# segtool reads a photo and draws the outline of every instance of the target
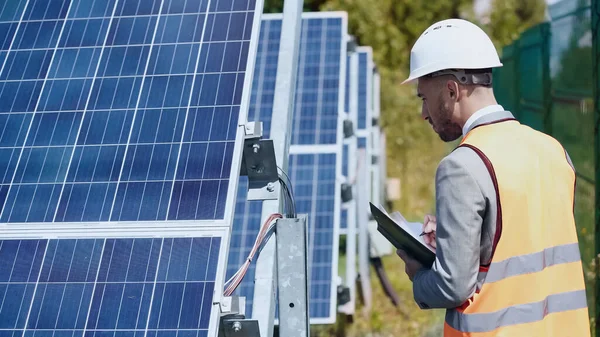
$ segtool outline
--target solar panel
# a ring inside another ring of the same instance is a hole
[[[213,291],[215,287],[222,239],[219,235],[206,237],[134,238],[81,238],[0,240],[0,295],[3,304],[0,309],[0,325],[3,336],[73,336],[77,335],[94,336],[162,336],[179,334],[197,337],[213,335],[218,317],[211,314]]]
[[[60,1],[31,0],[3,9],[2,51],[5,56],[1,67],[0,108],[6,126],[1,134],[2,154],[0,200],[2,207],[0,221],[10,223],[43,222],[190,220],[226,219],[227,199],[235,190],[228,186],[235,156],[239,117],[255,6],[254,2],[238,0],[203,1],[164,0]]]
[[[245,119],[251,83],[262,0],[17,0],[0,3],[0,211],[0,222],[8,224],[0,242],[0,273],[12,276],[13,265],[32,271],[27,279],[7,277],[0,285],[5,297],[13,295],[10,289],[22,289],[18,306],[0,307],[0,317],[14,315],[14,320],[0,319],[0,329],[42,334],[70,335],[71,330],[136,337],[149,335],[182,334],[189,337],[215,336],[218,316],[212,301],[220,301],[231,224],[240,166],[243,129],[238,124]],[[20,247],[45,246],[44,251],[28,260],[20,259]],[[67,256],[62,247],[78,247],[83,252]],[[125,256],[109,258],[130,246],[130,261]],[[54,278],[53,273],[68,275],[65,280]],[[38,237],[29,241],[32,227]],[[188,255],[179,249],[190,246]],[[123,296],[112,296],[121,289]]]
[[[371,130],[373,113],[372,108],[372,86],[373,72],[372,47],[357,47],[358,63],[358,98],[357,136],[357,145],[359,149],[366,149],[358,159],[360,162],[359,167],[363,168],[363,172],[368,172],[371,165],[372,146],[373,146]],[[370,178],[365,178],[369,183],[368,191],[371,193]]]
[[[337,269],[337,256],[340,203],[339,198],[341,169],[342,144],[341,115],[344,105],[346,38],[346,13],[338,12],[304,13],[302,23],[296,93],[291,142],[289,173],[295,195],[297,213],[309,213],[309,244],[310,292],[310,317],[313,324],[335,322],[336,286],[334,279]],[[263,15],[248,120],[263,121],[266,138],[270,128],[281,28],[281,14]],[[248,255],[260,228],[262,201],[244,201],[246,196],[245,185],[246,181],[243,176],[240,180],[228,267],[228,277],[234,274]],[[251,315],[252,308],[254,267],[251,267],[235,293],[247,299],[246,313]],[[309,171],[306,162],[314,162],[314,171]],[[316,192],[328,194],[317,196]]]
[[[362,46],[356,48],[358,59],[358,73],[357,132],[357,145],[358,149],[357,154],[357,205],[367,205],[370,200],[371,188],[370,168],[371,166],[371,143],[372,97],[372,79],[373,71],[372,48]],[[368,207],[357,207],[357,211],[356,215],[357,221],[358,245],[358,267],[361,280],[362,294],[368,307],[371,303],[371,288],[370,288],[368,224],[370,211]]]

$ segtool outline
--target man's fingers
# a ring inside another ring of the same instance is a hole
[[[396,252],[398,256],[404,260],[406,260],[407,254],[402,250],[398,248]]]
[[[432,232],[436,230],[436,223],[434,222],[430,222],[426,224],[423,229],[424,232],[428,233]]]
[[[427,224],[429,222],[436,222],[436,217],[432,215],[425,215],[424,220],[424,224]]]
[[[434,232],[436,229],[436,219],[434,216],[430,215],[426,215],[425,218],[425,220],[423,224],[423,232],[428,233]]]

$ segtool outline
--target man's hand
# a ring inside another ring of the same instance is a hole
[[[404,251],[400,249],[397,250],[397,254],[405,263],[405,271],[411,281],[413,281],[414,276],[419,270],[423,268],[423,265],[419,262],[411,257]]]
[[[423,232],[427,234],[424,237],[424,241],[428,244],[432,246],[434,248],[436,248],[436,217],[432,215],[426,215],[424,219],[423,228]]]

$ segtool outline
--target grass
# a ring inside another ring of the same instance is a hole
[[[339,326],[311,326],[311,336],[318,337],[338,336],[351,337],[390,337],[394,336],[411,337],[441,337],[442,333],[444,314],[444,310],[421,310],[413,300],[412,291],[412,283],[405,274],[403,261],[395,255],[382,257],[383,263],[391,283],[401,300],[400,305],[396,308],[385,294],[375,272],[371,268],[372,306],[370,312],[366,312],[364,306],[358,301],[353,323],[345,325],[343,331]],[[345,276],[345,254],[340,254],[339,276]],[[339,322],[344,317],[338,317]]]

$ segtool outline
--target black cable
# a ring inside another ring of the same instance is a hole
[[[294,197],[293,192],[289,189],[291,189],[291,185],[287,183],[286,187],[289,197],[292,210],[293,217],[296,218],[297,216],[296,206]]]
[[[278,180],[280,183],[282,190],[283,195],[282,195],[284,207],[284,212],[286,216],[286,217],[290,217],[291,213],[291,205],[288,193],[287,187],[284,180],[280,176]]]
[[[279,179],[284,189],[284,195],[287,195],[292,209],[291,211],[292,217],[296,217],[296,207],[294,195],[291,180],[285,171],[278,166],[277,167],[283,174],[287,180],[287,182],[283,180],[281,175],[279,175]]]
[[[292,201],[293,199],[293,194],[294,196],[293,188],[291,180],[285,171],[278,166],[277,167],[284,175],[288,181],[289,187],[290,187],[290,191],[292,196]]]
[[[293,198],[286,182],[280,176],[279,180],[281,184],[284,194],[283,196],[285,201],[285,205],[289,205],[289,209],[287,206],[286,208],[286,212],[288,217],[296,217],[296,213],[295,206],[293,199]]]
[[[282,189],[283,195],[284,212],[286,216],[286,217],[290,217],[291,212],[290,210],[291,206],[289,202],[289,197],[288,199],[287,193],[286,186],[284,182],[280,177],[278,180],[280,183]]]

